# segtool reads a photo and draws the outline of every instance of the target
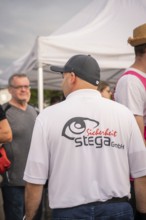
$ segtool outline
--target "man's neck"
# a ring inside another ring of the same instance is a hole
[[[27,106],[27,102],[25,101],[18,101],[11,99],[9,102],[10,104],[22,110],[26,110]]]
[[[133,68],[138,69],[139,70],[146,74],[146,60],[145,60],[140,57],[138,58],[136,58],[136,59],[132,66],[130,67]]]

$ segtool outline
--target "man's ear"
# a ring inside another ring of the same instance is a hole
[[[8,90],[11,95],[11,92],[12,88],[10,87],[8,87]]]
[[[74,72],[71,72],[71,83],[75,83],[76,80],[76,76]]]

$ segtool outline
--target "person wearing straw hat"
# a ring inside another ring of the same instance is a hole
[[[129,37],[128,39],[128,43],[133,47],[134,47],[135,56],[135,60],[133,64],[124,72],[118,81],[116,87],[114,96],[115,100],[116,101],[128,107],[133,113],[139,127],[145,143],[146,143],[146,23],[136,27],[133,31],[133,37]],[[133,206],[133,209],[136,210],[135,198],[133,188],[134,183],[135,182],[131,181],[131,185],[132,195],[131,201]]]
[[[141,133],[145,140],[146,140],[146,23],[134,29],[133,33],[133,37],[129,37],[128,39],[128,43],[132,46],[134,47],[135,55],[135,60],[131,67],[126,70],[122,76],[118,81],[116,86],[115,93],[114,97],[116,101],[121,103],[127,106],[133,113],[139,126]]]

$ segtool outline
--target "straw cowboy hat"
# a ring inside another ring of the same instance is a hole
[[[133,30],[133,38],[131,37],[128,38],[128,42],[131,46],[135,46],[134,47],[142,44],[146,44],[146,23],[144,24],[140,26],[139,26]]]

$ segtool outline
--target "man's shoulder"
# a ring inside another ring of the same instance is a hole
[[[137,77],[138,73],[135,72],[135,74],[132,74],[132,73],[129,68],[128,70],[124,72],[118,80],[115,88],[116,90],[116,92],[119,88],[121,92],[122,91],[126,89],[126,88],[130,88],[128,89],[133,88],[133,90],[136,86],[136,88],[140,86],[141,88],[141,80]]]
[[[39,112],[39,109],[36,107],[29,104],[28,105],[28,109],[33,112],[37,114],[38,116]]]
[[[8,112],[6,111],[12,107],[9,102],[7,102],[3,104],[2,107],[5,112]]]
[[[145,92],[146,88],[146,77],[145,79],[142,75],[141,76],[139,72],[131,71],[130,69],[126,71],[125,72],[122,76],[121,76],[117,82],[115,90],[115,93],[119,92],[123,94],[124,93],[125,95],[125,91],[127,94],[127,91],[134,91],[136,90]]]
[[[139,81],[139,79],[144,78],[142,79],[146,80],[146,74],[145,74],[139,70],[138,70],[134,68],[130,68],[126,70],[120,77],[118,81],[118,82],[121,81],[119,82],[124,81],[131,81],[129,80],[135,81]]]
[[[42,121],[44,120],[45,121],[49,120],[50,121],[55,119],[53,118],[57,118],[59,117],[61,121],[62,117],[62,113],[63,115],[65,111],[67,114],[67,109],[69,109],[69,106],[66,101],[67,100],[63,101],[59,103],[57,103],[53,105],[45,107],[39,114],[37,118]]]
[[[109,102],[109,105],[107,102],[107,110],[109,108],[113,109],[114,112],[114,108],[116,111],[116,108],[118,112],[120,110],[123,111],[130,112],[131,115],[131,111],[128,109],[130,108],[128,108],[124,105],[118,102],[113,100],[108,100],[108,99],[104,101]]]

